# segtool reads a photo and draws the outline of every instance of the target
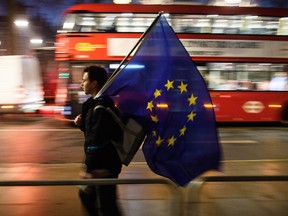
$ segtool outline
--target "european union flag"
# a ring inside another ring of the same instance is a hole
[[[143,151],[147,162],[150,168],[156,173],[170,179],[179,185],[184,186],[194,178],[206,171],[219,168],[221,154],[212,103],[204,80],[195,66],[189,55],[163,15],[159,15],[158,18],[143,39],[141,44],[131,59],[115,77],[103,94],[107,94],[111,96],[115,96],[116,102],[121,112],[132,117],[143,125],[147,132],[147,137],[143,146]]]

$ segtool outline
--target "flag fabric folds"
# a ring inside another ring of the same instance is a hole
[[[197,69],[188,53],[163,15],[161,15],[155,24],[143,39],[141,44],[131,59],[121,70],[103,93],[112,96],[115,100],[118,107],[123,114],[133,118],[143,125],[147,133],[147,137],[143,146],[143,150],[145,158],[149,166],[155,173],[168,178],[180,186],[184,186],[192,180],[206,171],[214,169],[218,170],[220,165],[221,155],[213,107],[210,96],[203,78]]]

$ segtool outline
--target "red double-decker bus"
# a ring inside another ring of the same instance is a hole
[[[68,8],[64,15],[62,25],[56,36],[56,47],[55,58],[58,63],[59,81],[57,91],[56,101],[64,108],[63,113],[67,118],[72,118],[80,112],[80,105],[86,98],[79,85],[84,67],[93,64],[103,64],[109,72],[113,72],[134,46],[143,33],[151,24],[159,12],[163,11],[167,20],[174,30],[188,52],[207,83],[214,107],[217,122],[288,122],[288,86],[287,81],[288,65],[288,9],[279,9],[247,7],[226,7],[195,5],[135,5],[97,4],[79,4]]]

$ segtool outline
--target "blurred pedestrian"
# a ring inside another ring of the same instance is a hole
[[[121,136],[121,130],[109,112],[105,109],[93,109],[97,106],[100,105],[111,108],[115,113],[119,113],[112,99],[107,96],[101,96],[95,99],[95,97],[99,91],[107,81],[107,72],[102,66],[89,66],[84,69],[83,77],[81,85],[86,95],[92,95],[82,104],[82,113],[74,119],[74,123],[84,132],[85,141],[84,143],[85,161],[86,169],[81,173],[81,177],[85,179],[104,178],[117,178],[121,171],[122,165],[116,150],[111,141],[117,139]],[[89,216],[98,216],[100,211],[102,216],[116,216],[121,215],[117,202],[117,196],[116,185],[101,185],[97,186],[93,185],[89,185],[79,190],[79,197]]]

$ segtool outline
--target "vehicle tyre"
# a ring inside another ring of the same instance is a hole
[[[288,126],[288,101],[286,104],[285,102],[284,108],[283,108],[281,116],[282,122],[284,125]]]

